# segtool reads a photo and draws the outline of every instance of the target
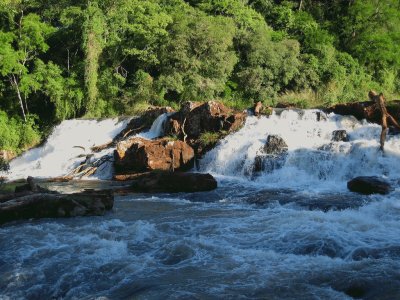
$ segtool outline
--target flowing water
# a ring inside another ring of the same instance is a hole
[[[400,299],[400,208],[399,171],[400,139],[396,136],[389,137],[383,153],[378,150],[379,126],[357,121],[352,118],[333,115],[324,116],[317,111],[286,111],[268,118],[249,117],[244,127],[238,132],[227,137],[200,161],[200,170],[210,172],[218,178],[219,188],[211,192],[188,194],[129,195],[117,196],[113,211],[102,217],[46,220],[12,223],[0,228],[0,299],[353,299]],[[346,184],[348,180],[359,175],[375,175],[383,177],[392,183],[394,190],[390,195],[361,196],[347,191]],[[269,134],[279,134],[288,145],[288,153],[276,164],[266,164],[262,172],[255,172],[253,165]],[[331,142],[332,130],[347,129],[350,142]],[[67,189],[71,187],[61,185],[54,188]]]

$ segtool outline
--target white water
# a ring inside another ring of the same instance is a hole
[[[345,190],[347,180],[362,175],[378,175],[396,181],[400,176],[400,165],[398,161],[400,154],[400,136],[389,137],[385,145],[384,155],[379,149],[379,136],[382,128],[378,125],[361,122],[352,117],[340,116],[331,114],[317,123],[317,110],[310,110],[299,112],[287,110],[280,115],[275,114],[267,118],[249,117],[244,127],[238,132],[225,138],[215,149],[208,153],[201,162],[201,171],[244,179],[252,177],[252,169],[255,158],[266,142],[268,135],[273,134],[281,136],[288,145],[288,155],[282,168],[264,172],[255,178],[255,184],[264,187],[311,189],[314,190]],[[343,129],[347,131],[350,142],[331,142],[333,130]]]
[[[95,120],[85,120],[77,119],[64,121],[59,125],[55,127],[48,139],[43,146],[28,151],[21,156],[10,162],[10,172],[1,174],[0,175],[4,175],[10,180],[25,178],[29,176],[33,176],[39,178],[44,178],[62,176],[66,175],[86,160],[86,155],[93,155],[90,160],[91,162],[106,156],[110,157],[110,162],[102,165],[92,178],[97,179],[111,179],[113,171],[111,160],[115,148],[109,148],[97,153],[92,153],[91,147],[105,144],[112,141],[115,136],[126,127],[129,120],[119,121],[117,119]],[[161,135],[167,114],[163,114],[154,121],[153,125],[149,131],[137,135],[149,139],[155,138]]]

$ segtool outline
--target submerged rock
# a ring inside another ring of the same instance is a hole
[[[168,172],[151,172],[149,173],[143,174],[137,177],[132,186],[135,191],[150,193],[160,193],[164,192],[171,193],[184,192],[188,193],[206,191],[210,191],[217,188],[217,182],[212,175],[208,174],[194,173]]]
[[[182,141],[172,141],[168,139],[149,140],[139,137],[134,137],[132,138],[118,143],[115,152],[114,150],[115,166],[116,172],[119,174],[134,172],[142,172],[156,170],[172,171],[177,170],[188,170],[193,166],[194,150],[186,143]]]
[[[332,132],[332,138],[331,140],[335,142],[341,142],[339,141],[348,142],[349,140],[348,135],[346,130],[336,130]]]
[[[392,188],[390,184],[385,180],[376,176],[360,176],[350,180],[347,184],[348,189],[351,191],[366,195],[373,194],[387,194],[391,192]]]

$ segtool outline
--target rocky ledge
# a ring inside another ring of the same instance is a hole
[[[96,191],[90,190],[79,193],[67,194],[62,194],[44,189],[33,183],[33,179],[28,177],[28,184],[18,189],[15,193],[2,195],[0,197],[0,225],[11,221],[35,218],[54,218],[65,217],[88,216],[97,216],[104,215],[106,211],[112,209],[114,202],[113,191]]]

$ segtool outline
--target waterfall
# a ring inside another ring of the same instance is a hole
[[[69,173],[75,168],[85,161],[92,162],[102,158],[110,160],[100,167],[92,177],[95,179],[111,179],[113,173],[112,156],[115,148],[108,148],[98,153],[92,153],[91,147],[109,143],[128,124],[128,119],[121,121],[117,119],[95,120],[89,120],[76,119],[63,121],[60,125],[55,127],[45,144],[37,148],[32,149],[10,162],[10,172],[0,172],[0,176],[5,176],[10,180],[14,180],[24,178],[31,176],[43,178],[63,176]],[[136,135],[148,139],[157,138],[163,134],[164,126],[169,114],[166,113],[159,116],[153,123],[149,131],[143,132]]]
[[[249,117],[244,127],[238,132],[227,137],[220,142],[218,146],[206,155],[200,163],[200,170],[204,172],[210,172],[214,174],[252,180],[257,184],[264,186],[280,188],[312,188],[345,189],[347,180],[357,176],[366,175],[376,175],[385,177],[392,180],[396,180],[400,171],[400,165],[398,161],[400,154],[400,140],[398,136],[390,136],[385,145],[385,153],[379,152],[379,138],[381,127],[375,124],[370,124],[364,121],[360,122],[353,117],[330,114],[326,116],[318,110],[307,110],[301,111],[285,110],[280,115],[274,114],[269,117]],[[254,162],[266,142],[268,135],[279,135],[287,143],[288,151],[283,163],[277,168],[267,168],[259,173],[254,173]],[[332,142],[332,133],[336,130],[346,130],[349,137],[349,142]]]

